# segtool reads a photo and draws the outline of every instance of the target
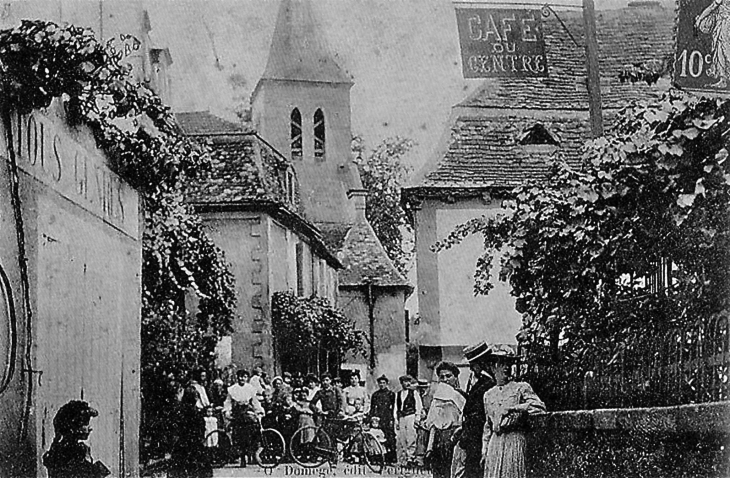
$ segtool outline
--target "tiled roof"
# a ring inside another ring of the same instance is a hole
[[[565,160],[575,165],[580,164],[581,148],[589,133],[589,125],[584,118],[543,117],[537,118],[507,113],[496,114],[492,116],[477,116],[466,113],[455,121],[451,130],[451,141],[439,165],[427,174],[417,186],[424,187],[471,187],[510,188],[520,184],[527,179],[546,175],[553,154],[562,154]],[[543,124],[559,141],[561,145],[557,149],[551,145],[521,145],[518,140],[525,130],[537,123]]]
[[[191,184],[188,191],[188,200],[196,204],[268,201],[276,202],[293,208],[287,201],[281,174],[286,168],[286,162],[254,133],[241,133],[221,136],[202,136],[197,138],[207,144],[211,151],[211,169],[208,179]]]
[[[190,112],[175,113],[175,117],[183,132],[187,135],[194,135],[217,134],[246,131],[242,125],[228,121],[214,115],[207,111],[196,111]]]
[[[344,267],[339,273],[339,286],[359,286],[367,284],[384,287],[389,286],[401,287],[411,289],[410,285],[397,270],[383,248],[371,226],[364,220],[353,225],[349,228],[338,256]]]
[[[195,134],[195,139],[206,144],[211,152],[211,169],[208,177],[189,185],[186,194],[186,200],[199,208],[253,207],[259,210],[265,210],[284,223],[307,236],[311,242],[312,247],[334,267],[341,268],[341,262],[335,256],[335,250],[327,246],[319,230],[300,214],[296,196],[294,205],[288,200],[284,182],[284,171],[291,168],[289,162],[254,132],[241,132],[219,131],[211,134]],[[209,122],[209,124],[225,125],[225,120]]]
[[[404,192],[406,197],[420,190],[420,196],[433,189],[461,189],[510,188],[546,174],[553,154],[558,154],[575,166],[580,163],[582,145],[590,136],[585,78],[585,53],[583,48],[576,47],[552,14],[543,24],[549,70],[549,78],[490,79],[454,109],[445,137],[440,148]],[[662,88],[641,83],[620,83],[619,74],[624,67],[652,60],[663,60],[672,50],[674,12],[657,6],[648,6],[596,12],[600,60],[604,126],[608,129],[617,109],[634,101],[661,96]],[[557,149],[548,145],[522,146],[518,141],[524,132],[537,123],[542,124],[559,142]],[[560,16],[579,44],[585,45],[581,12],[560,12]]]
[[[347,234],[352,226],[351,224],[335,223],[317,223],[316,226],[321,231],[324,241],[328,248],[334,251],[338,251],[342,250]]]
[[[464,106],[510,108],[553,109],[588,109],[588,98],[586,85],[585,42],[582,13],[574,11],[559,11],[558,14],[580,46],[575,45],[554,15],[542,20],[548,67],[549,78],[504,78],[484,80],[484,84],[460,104]],[[656,88],[643,83],[620,83],[619,74],[625,67],[653,60],[662,60],[673,53],[674,11],[658,6],[635,6],[621,9],[596,12],[596,26],[599,49],[599,67],[601,75],[601,90],[604,107],[613,108],[624,106],[634,99],[647,99],[658,96]]]

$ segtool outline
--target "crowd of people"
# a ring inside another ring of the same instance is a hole
[[[387,463],[408,467],[429,468],[435,478],[520,478],[525,476],[525,415],[545,410],[544,405],[527,383],[512,381],[509,373],[517,358],[511,347],[480,342],[463,350],[471,372],[465,392],[461,386],[461,369],[452,362],[441,362],[435,368],[435,379],[431,382],[404,375],[398,378],[399,388],[393,391],[391,381],[386,375],[378,376],[376,390],[370,395],[358,373],[350,373],[345,387],[337,376],[294,375],[286,372],[271,379],[259,367],[249,371],[228,369],[214,372],[212,377],[205,371],[196,371],[186,385],[179,384],[174,392],[177,403],[176,428],[177,439],[172,450],[172,461],[185,477],[194,469],[199,477],[207,467],[200,446],[216,446],[213,430],[225,429],[231,437],[241,466],[251,463],[260,451],[261,428],[276,428],[288,444],[295,431],[305,426],[330,424],[332,418],[364,422],[381,441]]]

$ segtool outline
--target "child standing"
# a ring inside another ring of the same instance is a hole
[[[205,422],[205,447],[210,448],[214,448],[218,446],[218,433],[211,433],[218,429],[218,422],[217,418],[213,414],[213,407],[206,407],[206,414],[204,418]]]

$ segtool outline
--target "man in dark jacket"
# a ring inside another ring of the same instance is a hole
[[[486,419],[483,399],[485,392],[494,386],[495,381],[487,372],[486,360],[491,352],[490,347],[483,341],[464,349],[463,353],[474,375],[474,379],[467,393],[467,399],[463,411],[463,418],[461,434],[455,452],[455,456],[463,449],[463,478],[483,478],[484,472],[481,463],[482,432]],[[456,466],[455,478],[461,478],[458,473],[462,467]]]
[[[369,419],[375,417],[379,418],[379,425],[385,436],[387,449],[385,458],[387,463],[391,463],[395,461],[395,436],[393,416],[393,409],[395,401],[395,394],[388,386],[389,380],[384,374],[377,379],[378,389],[372,395],[370,403]]]

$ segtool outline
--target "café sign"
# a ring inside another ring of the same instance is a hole
[[[673,75],[675,84],[681,88],[711,93],[730,94],[730,0],[679,0],[676,49]]]
[[[532,9],[506,9],[470,8],[456,8],[457,21],[461,50],[464,78],[519,77],[548,77],[548,72],[540,11]]]

